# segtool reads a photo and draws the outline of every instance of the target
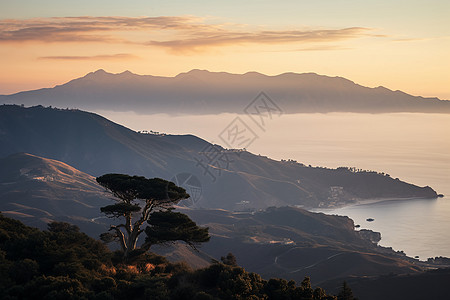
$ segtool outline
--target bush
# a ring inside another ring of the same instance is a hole
[[[49,231],[42,231],[26,226],[19,222],[0,215],[0,287],[2,299],[93,299],[98,300],[121,299],[153,299],[157,300],[174,299],[194,299],[198,300],[221,299],[312,299],[317,300],[330,299],[321,288],[312,291],[309,278],[305,278],[300,287],[295,286],[295,282],[278,279],[263,280],[258,274],[246,272],[243,268],[235,265],[235,259],[230,255],[224,260],[227,264],[215,263],[206,268],[193,271],[184,263],[171,264],[163,257],[151,253],[133,252],[127,264],[123,264],[122,253],[109,251],[101,242],[95,240],[80,232],[76,226],[63,223],[54,223],[49,226]]]

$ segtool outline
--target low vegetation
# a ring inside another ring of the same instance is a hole
[[[8,218],[0,214],[0,289],[2,293],[2,299],[172,299],[324,299],[336,299],[336,297],[328,295],[320,288],[313,289],[308,276],[298,285],[293,281],[278,279],[263,280],[258,274],[246,272],[243,268],[236,266],[235,260],[230,254],[220,262],[215,262],[205,269],[192,270],[183,263],[170,263],[163,257],[149,253],[143,253],[130,257],[124,264],[122,251],[112,252],[101,242],[89,237],[73,225],[58,222],[50,223],[46,232],[26,226],[19,221]]]

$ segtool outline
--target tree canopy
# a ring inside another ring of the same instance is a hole
[[[182,213],[169,211],[161,211],[152,213],[150,219],[146,222],[150,225],[145,230],[146,235],[145,244],[149,247],[154,244],[163,244],[178,241],[182,241],[194,248],[199,244],[204,242],[208,242],[210,238],[208,231],[208,228],[202,228],[200,227],[186,215]]]
[[[356,300],[356,298],[354,298],[353,293],[351,289],[348,285],[346,281],[344,281],[338,294],[337,297],[338,300]]]

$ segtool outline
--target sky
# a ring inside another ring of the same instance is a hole
[[[268,1],[264,0],[232,1],[195,0],[191,1],[88,1],[44,0],[38,1],[0,0],[0,94],[9,94],[21,91],[55,86],[99,69],[118,74],[126,70],[143,75],[173,76],[194,69],[240,73],[254,71],[270,75],[292,72],[300,73],[313,72],[324,75],[344,77],[362,85],[371,87],[384,86],[393,90],[401,90],[411,94],[450,100],[450,0],[409,1],[397,0],[366,0]]]

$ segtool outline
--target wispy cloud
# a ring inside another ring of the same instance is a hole
[[[334,42],[342,40],[358,38],[369,35],[370,28],[354,27],[349,28],[330,30],[325,30],[285,31],[270,31],[248,32],[239,32],[227,31],[213,32],[209,34],[205,33],[192,33],[196,37],[188,38],[181,38],[165,41],[151,41],[147,44],[168,48],[172,51],[196,51],[215,46],[239,45],[246,44],[286,44],[299,43],[308,44],[313,43]],[[316,47],[322,49],[324,47]]]
[[[411,42],[424,41],[429,39],[419,38],[395,38],[397,39],[392,39],[393,42]]]
[[[326,45],[306,46],[307,47],[297,48],[289,48],[277,50],[270,50],[265,52],[289,52],[318,51],[326,51],[347,50],[352,50],[355,48],[349,47],[345,47],[337,45],[331,44],[326,44]]]
[[[37,59],[56,60],[117,60],[132,59],[136,59],[140,57],[130,54],[123,53],[121,54],[104,55],[82,56],[48,56],[40,57]]]
[[[138,18],[126,17],[86,17],[67,17],[37,18],[22,20],[14,19],[0,20],[0,42],[22,42],[29,41],[52,42],[124,42],[128,41],[120,36],[117,32],[124,31],[142,31],[165,30],[190,30],[205,26],[199,23],[200,19],[195,17],[142,17]]]
[[[133,17],[87,17],[44,18],[21,20],[0,20],[0,43],[34,42],[51,43],[83,42],[88,43],[113,43],[143,45],[163,48],[173,52],[183,52],[202,51],[214,47],[249,44],[305,44],[327,43],[372,36],[370,28],[357,27],[334,29],[270,30],[256,30],[242,24],[208,24],[205,19],[192,16]],[[52,59],[71,59],[67,56]],[[73,55],[72,59],[84,59]]]

